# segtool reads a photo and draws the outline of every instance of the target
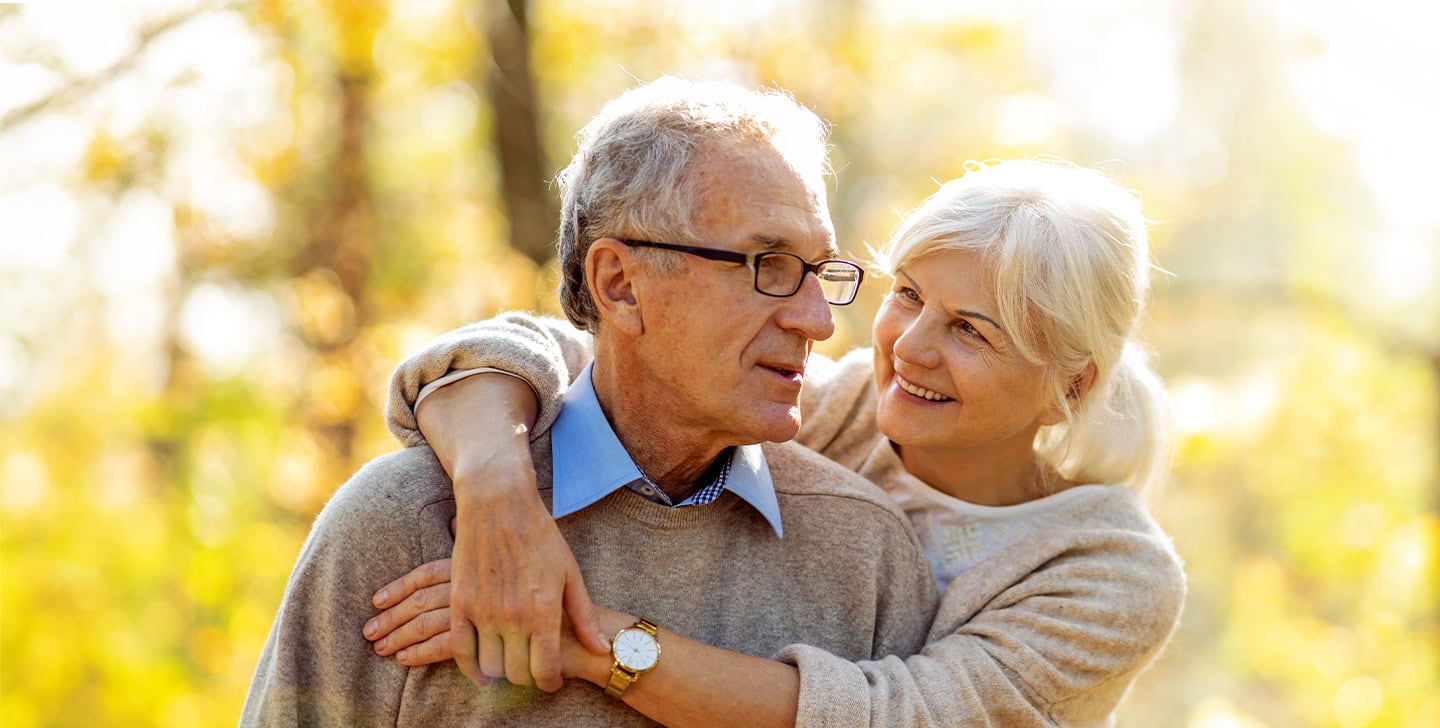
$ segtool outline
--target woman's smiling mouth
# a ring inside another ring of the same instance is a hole
[[[953,398],[945,395],[919,386],[910,382],[897,374],[895,377],[895,381],[898,387],[904,391],[915,396],[934,402],[944,402],[953,401]]]

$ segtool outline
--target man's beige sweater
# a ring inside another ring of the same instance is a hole
[[[764,450],[780,508],[784,539],[748,504],[728,491],[711,505],[675,509],[655,504],[624,488],[557,522],[582,570],[590,595],[599,603],[645,617],[675,632],[743,653],[766,657],[799,640],[853,660],[919,650],[938,598],[923,553],[903,514],[872,483],[795,444],[766,444]],[[382,586],[424,562],[449,557],[454,543],[447,525],[456,511],[450,482],[428,447],[414,447],[373,460],[336,493],[317,519],[294,570],[255,675],[240,723],[246,726],[439,726],[489,724],[557,726],[652,725],[647,719],[587,682],[572,679],[553,695],[500,682],[482,689],[471,684],[452,662],[412,669],[375,655],[360,629],[375,612],[369,597]],[[548,434],[532,443],[543,498],[550,504],[551,463]]]
[[[1109,486],[1100,497],[1077,498],[1052,515],[1044,529],[1027,533],[999,552],[961,573],[946,590],[925,647],[918,653],[900,651],[882,659],[855,661],[802,638],[778,656],[801,670],[800,726],[1084,726],[1113,724],[1115,709],[1137,676],[1163,648],[1177,624],[1185,594],[1184,573],[1171,543],[1131,491]],[[413,418],[413,406],[422,386],[452,371],[494,366],[523,376],[537,392],[541,405],[536,430],[543,431],[553,420],[566,387],[590,356],[590,338],[561,320],[510,314],[451,332],[400,366],[393,380],[387,414],[392,431],[407,444],[423,443]],[[903,475],[903,465],[874,422],[875,395],[869,350],[856,350],[837,362],[812,355],[801,402],[805,420],[797,441],[884,487]]]

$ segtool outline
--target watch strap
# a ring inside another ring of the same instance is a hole
[[[612,662],[612,669],[609,683],[605,689],[605,695],[619,700],[624,693],[639,678],[639,672],[632,671],[622,666],[617,659]],[[616,633],[616,637],[626,629],[639,629],[648,633],[658,640],[658,626],[646,618],[639,618],[635,624],[622,629]]]

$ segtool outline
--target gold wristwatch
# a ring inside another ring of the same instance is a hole
[[[636,681],[640,674],[653,669],[658,663],[660,651],[657,628],[655,624],[641,617],[635,624],[618,631],[612,640],[611,653],[613,660],[611,678],[605,692],[608,696],[619,699],[630,685]]]

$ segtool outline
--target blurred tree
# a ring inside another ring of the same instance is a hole
[[[1304,64],[1327,54],[1326,41],[1280,17],[1290,5],[1229,0],[1104,5],[799,2],[726,6],[646,0],[428,0],[421,3],[257,0],[245,4],[75,10],[39,5],[0,8],[0,541],[5,577],[0,589],[0,725],[232,725],[296,552],[323,501],[363,461],[392,447],[379,412],[389,368],[433,333],[515,306],[554,311],[552,162],[570,155],[574,133],[604,101],[637,82],[672,72],[784,87],[835,125],[833,211],[842,246],[856,256],[891,233],[898,215],[974,159],[1054,153],[1108,168],[1145,195],[1162,276],[1147,329],[1178,402],[1184,437],[1161,517],[1187,560],[1191,589],[1183,626],[1163,659],[1142,677],[1119,716],[1122,726],[1428,726],[1440,723],[1439,535],[1440,311],[1434,290],[1398,296],[1372,265],[1386,233],[1351,137],[1318,125],[1301,102]],[[883,286],[841,313],[828,352],[864,343]],[[1392,37],[1423,22],[1375,10]],[[1435,227],[1418,226],[1430,259],[1440,260]],[[1340,38],[1356,37],[1367,18],[1353,16]]]
[[[530,25],[527,14],[527,0],[481,0],[490,52],[489,61],[480,75],[494,114],[494,148],[499,157],[502,197],[512,246],[538,264],[545,264],[553,258],[558,211],[556,196],[547,183],[553,173],[541,144],[540,125],[541,110],[531,69]]]

